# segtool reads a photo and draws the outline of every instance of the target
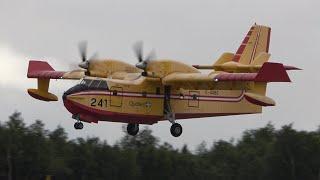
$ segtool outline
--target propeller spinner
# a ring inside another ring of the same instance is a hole
[[[88,70],[87,72],[89,73],[89,65],[91,60],[96,59],[97,55],[97,53],[94,53],[88,60],[87,57],[87,41],[83,41],[81,42],[80,42],[78,46],[81,58],[82,63],[79,63],[79,67],[85,69],[87,69]]]
[[[138,64],[137,62],[136,67],[143,70],[143,71],[142,75],[145,76],[147,75],[147,66],[150,61],[156,59],[155,51],[153,50],[150,52],[146,58],[144,58],[143,53],[143,43],[142,41],[138,41],[138,42],[134,44],[133,49],[135,53],[138,60]]]

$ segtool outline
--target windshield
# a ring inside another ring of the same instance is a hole
[[[86,79],[84,79],[79,83],[85,85],[90,86],[90,85],[92,81],[93,80]]]
[[[107,82],[104,80],[96,80],[84,79],[79,83],[85,85],[88,87],[95,89],[108,89]]]

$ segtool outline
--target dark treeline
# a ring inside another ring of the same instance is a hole
[[[119,140],[115,145],[110,145],[98,138],[93,138],[69,140],[65,131],[62,127],[58,127],[53,131],[46,130],[42,121],[37,121],[29,126],[25,125],[19,113],[14,113],[7,122],[0,124],[0,179],[25,180],[32,180],[43,179],[47,175],[51,175],[57,180],[79,180],[126,179],[137,180],[150,179],[154,180],[173,179],[193,179],[255,180],[282,180],[286,179],[295,180],[320,180],[320,131],[309,132],[293,130],[290,124],[277,131],[271,124],[259,129],[246,131],[237,142],[229,141],[216,141],[208,148],[201,143],[195,153],[191,153],[186,146],[177,150],[167,143],[160,143],[158,138],[154,137],[149,129],[142,130],[137,136],[133,137],[126,135]]]

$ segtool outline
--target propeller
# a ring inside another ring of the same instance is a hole
[[[85,62],[87,59],[87,41],[83,41],[79,42],[78,46],[81,57],[82,62]]]
[[[97,58],[98,54],[96,53],[94,53],[88,60],[87,57],[87,43],[88,45],[87,41],[81,41],[78,45],[79,50],[81,59],[81,63],[79,63],[79,67],[87,70],[88,75],[89,73],[89,69],[88,71],[89,67],[90,61]]]
[[[134,44],[133,49],[138,60],[138,64],[137,62],[136,67],[143,70],[143,71],[142,75],[145,76],[147,75],[147,71],[146,71],[148,63],[152,60],[156,59],[156,55],[154,50],[152,50],[144,59],[143,52],[143,42],[141,41],[139,41]]]

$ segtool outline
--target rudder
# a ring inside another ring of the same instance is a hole
[[[256,58],[263,52],[268,54],[270,41],[271,28],[266,26],[256,25],[256,24],[251,27],[249,31],[243,40],[236,53],[232,61],[247,65],[253,63],[255,58]]]

